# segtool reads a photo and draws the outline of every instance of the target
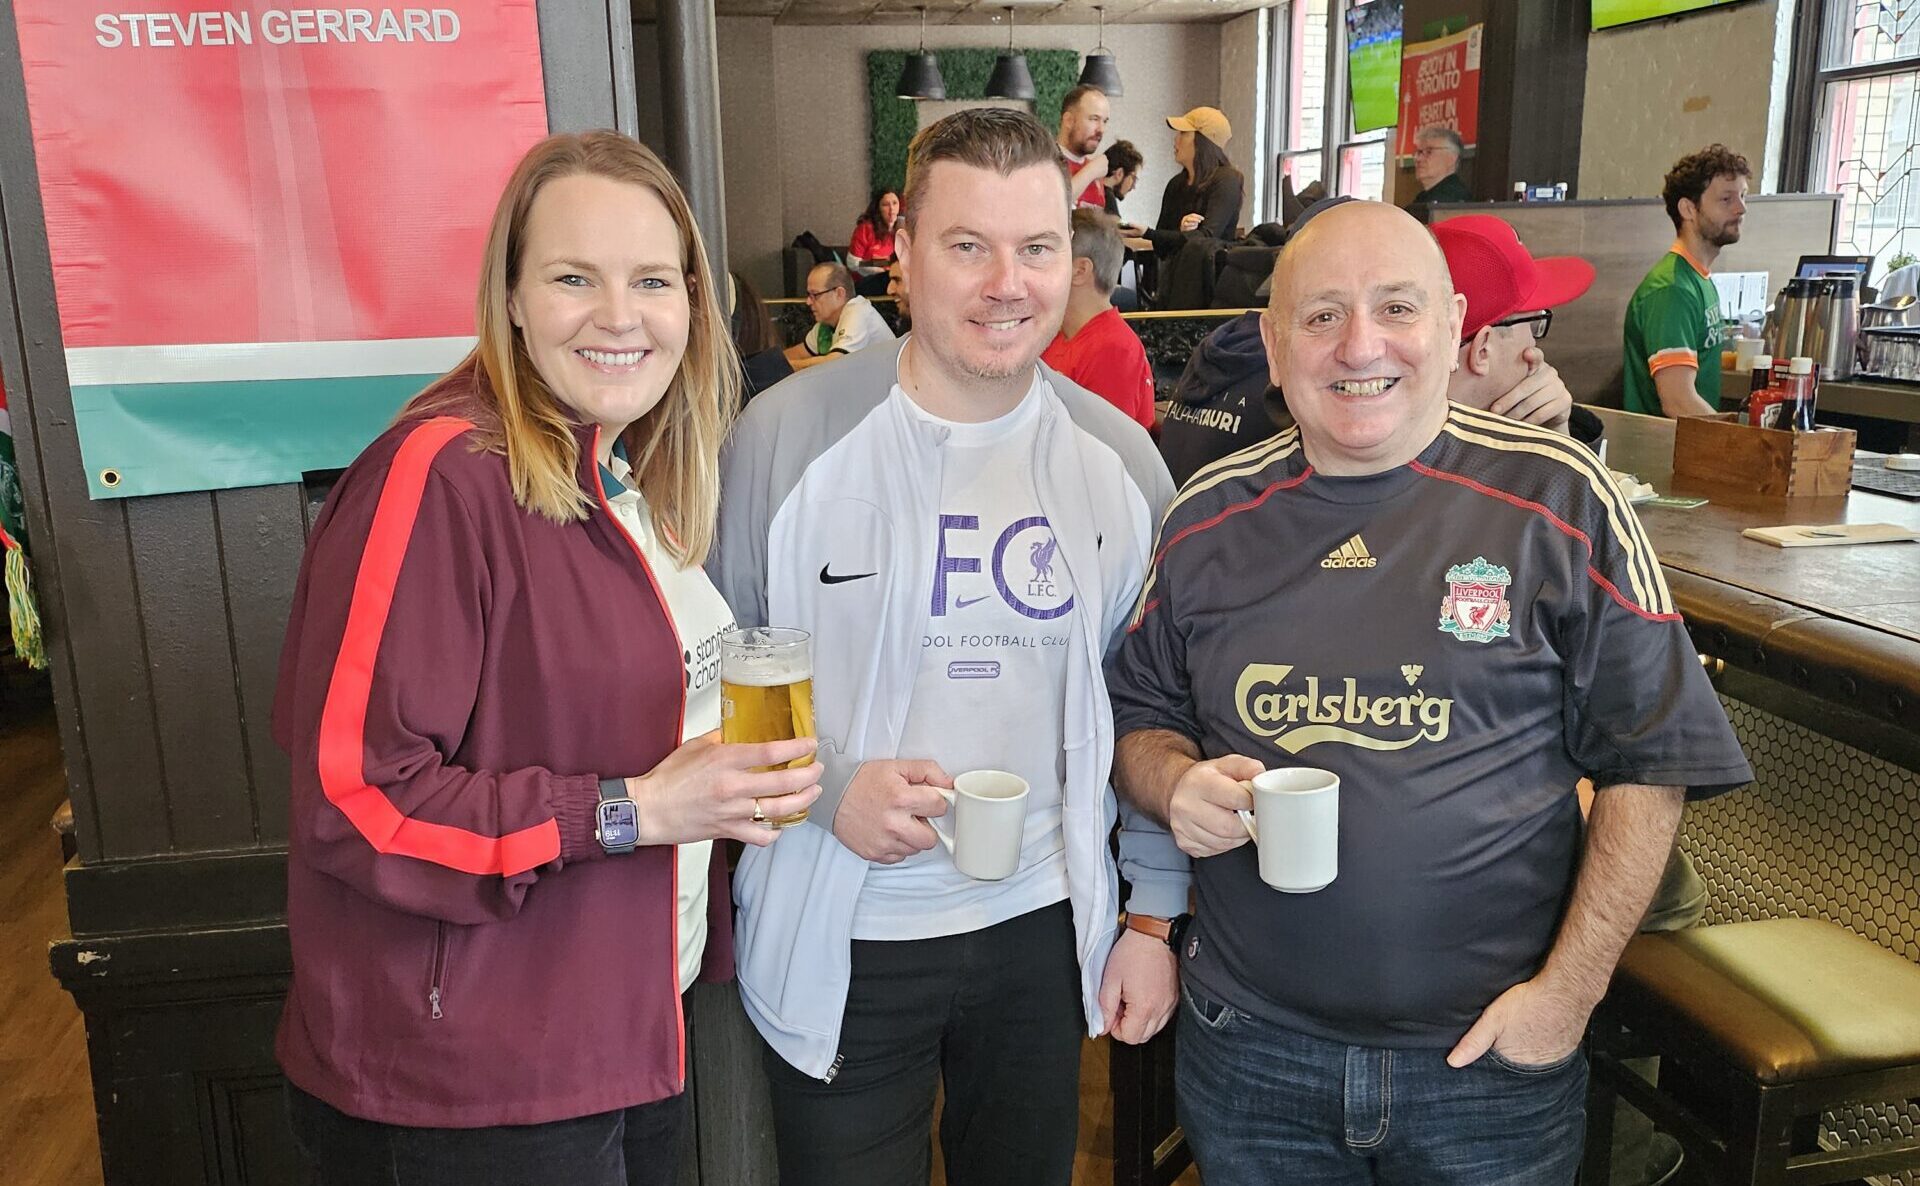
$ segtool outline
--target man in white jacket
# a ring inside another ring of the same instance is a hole
[[[948,1181],[958,1186],[1062,1186],[1070,1180],[1077,1132],[1079,1051],[1085,1033],[1143,1042],[1163,1025],[1176,1002],[1171,921],[1185,910],[1189,865],[1163,828],[1117,805],[1108,784],[1114,731],[1101,668],[1137,596],[1171,483],[1145,432],[1102,400],[1037,363],[1061,322],[1072,270],[1064,187],[1051,136],[1026,113],[993,109],[959,112],[925,129],[910,147],[899,256],[916,305],[913,335],[780,385],[751,404],[723,457],[722,535],[711,566],[740,623],[796,626],[814,633],[814,699],[825,790],[808,823],[744,858],[737,875],[739,977],[745,1006],[763,1039],[784,1186],[924,1183],[936,1083],[946,1088],[940,1136]],[[944,815],[954,776],[976,768],[1012,771],[1030,785],[1018,870],[1000,881],[962,875],[926,820]],[[1116,822],[1131,912],[1123,925],[1110,837]]]

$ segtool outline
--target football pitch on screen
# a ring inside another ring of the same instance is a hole
[[[1592,26],[1597,30],[1623,24],[1677,14],[1715,6],[1729,0],[1592,0]]]
[[[1398,116],[1398,91],[1400,79],[1402,41],[1397,38],[1355,47],[1351,52],[1349,65],[1352,93],[1354,126],[1356,133],[1374,130],[1394,125]]]

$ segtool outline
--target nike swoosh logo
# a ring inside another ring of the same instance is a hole
[[[868,578],[875,576],[876,572],[836,575],[829,572],[830,564],[822,566],[819,576],[821,583],[828,585],[833,585]]]
[[[971,599],[965,598],[956,599],[955,605],[957,609],[963,609],[980,602],[986,600],[989,595],[982,595]]]

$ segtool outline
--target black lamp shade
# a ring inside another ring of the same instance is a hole
[[[935,53],[924,50],[907,55],[896,91],[897,98],[915,100],[945,100],[946,91]]]
[[[991,98],[1030,101],[1036,99],[1036,88],[1023,52],[1007,52],[999,55],[986,87],[985,96]]]
[[[1122,97],[1124,93],[1120,75],[1113,55],[1105,52],[1095,52],[1087,55],[1079,80],[1081,84],[1094,86],[1110,97]]]

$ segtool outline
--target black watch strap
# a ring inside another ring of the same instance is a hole
[[[1170,920],[1170,926],[1167,941],[1169,946],[1174,952],[1177,957],[1182,954],[1182,948],[1186,934],[1194,917],[1191,913],[1181,913]]]
[[[599,804],[603,805],[609,802],[623,800],[632,801],[625,778],[609,778],[598,780]],[[600,834],[600,817],[596,810],[595,827],[595,836],[607,853],[615,855],[624,855],[636,851],[637,844],[610,846]]]

